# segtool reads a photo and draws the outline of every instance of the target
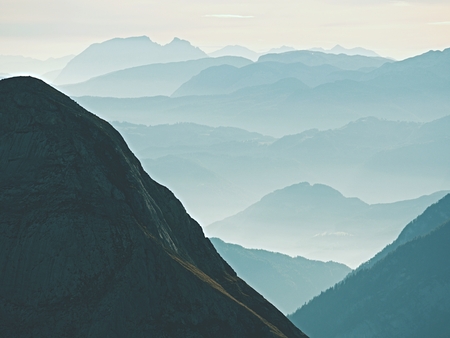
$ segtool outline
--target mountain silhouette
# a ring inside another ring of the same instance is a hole
[[[347,337],[449,337],[450,331],[447,321],[450,315],[450,268],[446,261],[449,254],[450,222],[448,215],[449,195],[428,209],[418,219],[407,226],[403,235],[399,235],[399,241],[408,231],[428,228],[429,232],[415,231],[417,237],[411,236],[409,241],[397,247],[374,264],[366,269],[360,269],[301,308],[289,317],[295,324],[313,337]],[[448,217],[443,216],[442,211],[446,213]]]
[[[262,53],[258,53],[246,47],[237,45],[230,45],[222,48],[216,51],[207,54],[211,57],[233,56],[243,57],[244,58],[249,59],[256,62],[261,54]]]
[[[272,48],[266,53],[263,54],[283,53],[297,50],[293,47],[288,46],[284,45],[283,45],[283,46]]]
[[[250,249],[234,244],[226,243],[217,238],[209,238],[218,252],[236,272],[240,278],[244,280],[284,313],[291,313],[298,309],[299,304],[303,304],[343,279],[352,269],[344,265],[333,262],[325,262],[309,260],[299,256],[293,257],[275,252],[257,249]]]
[[[125,123],[113,122],[113,126],[120,132],[131,149],[141,161],[144,168],[154,179],[168,187],[183,203],[188,212],[192,216],[202,225],[206,225],[236,213],[242,210],[258,200],[259,196],[217,173],[215,169],[203,166],[197,159],[185,156],[195,154],[206,156],[226,156],[231,153],[237,156],[250,153],[261,144],[273,142],[273,138],[256,133],[252,133],[241,129],[226,127],[215,128],[193,124],[184,124],[148,126]]]
[[[377,68],[386,63],[391,63],[392,60],[380,57],[370,57],[358,55],[334,54],[330,54],[317,51],[298,50],[283,53],[262,55],[258,60],[258,62],[264,62],[271,61],[275,62],[292,63],[300,62],[309,66],[317,66],[327,64],[345,70],[355,70],[367,68]]]
[[[203,226],[219,219],[224,218],[241,210],[247,207],[253,202],[258,199],[257,196],[224,178],[215,172],[203,166],[195,161],[178,156],[168,155],[155,159],[146,159],[142,160],[142,164],[145,170],[157,181],[166,186],[182,201],[184,206],[190,215],[194,218]]]
[[[100,43],[96,43],[91,45],[81,53],[74,57],[64,68],[55,80],[57,85],[82,82],[94,77],[119,70],[148,64],[174,62],[204,58],[208,56],[197,47],[193,47],[189,42],[175,38],[169,44],[162,46],[152,41],[146,36],[139,37],[121,38],[116,38]]]
[[[172,97],[192,95],[210,95],[229,94],[244,88],[252,87],[276,83],[287,78],[294,78],[312,87],[327,82],[327,77],[331,74],[339,70],[333,66],[325,65],[310,67],[300,63],[285,64],[276,62],[258,62],[239,68],[227,65],[211,67],[204,70],[185,83],[173,93]]]
[[[2,215],[0,230],[0,324],[2,335],[12,337],[86,336],[105,337],[299,337],[304,336],[282,314],[238,277],[220,257],[203,234],[199,225],[187,215],[182,205],[168,189],[155,182],[147,175],[118,132],[107,123],[82,108],[69,98],[39,80],[31,78],[12,78],[0,81],[0,128],[2,140],[0,150],[0,210]]]
[[[348,196],[357,196],[371,204],[407,200],[450,188],[450,178],[448,174],[449,151],[448,132],[450,116],[427,123],[391,121],[368,117],[350,123],[340,128],[322,131],[315,129],[277,139],[239,129],[201,126],[183,123],[150,127],[133,125],[127,128],[114,124],[124,136],[134,153],[146,164],[146,159],[156,160],[169,155],[187,160],[201,170],[206,170],[214,174],[203,177],[200,173],[189,172],[189,177],[195,178],[199,188],[204,184],[210,187],[215,186],[209,178],[216,177],[238,187],[236,201],[242,201],[241,190],[254,197],[239,208],[225,215],[231,208],[219,213],[223,216],[206,223],[200,215],[210,213],[211,209],[199,200],[194,214],[201,218],[203,225],[231,216],[273,191],[302,181],[321,182],[338,190]],[[174,170],[167,171],[161,170],[159,178],[175,190],[187,192],[179,195],[189,205],[188,201],[197,197],[188,193],[195,181],[181,180],[185,174],[183,166],[178,166],[179,172],[178,176],[173,176]],[[125,110],[131,115],[126,104],[129,100],[116,100],[108,113],[112,119],[121,119]],[[291,86],[294,91],[298,80],[286,79],[279,82],[279,91]],[[214,210],[221,210],[219,199],[208,199],[208,205],[215,204]],[[265,96],[276,94],[275,87],[268,84]],[[96,112],[95,106],[83,99],[81,103]],[[252,87],[241,90],[243,95],[253,95]],[[175,177],[176,185],[171,185],[169,176]],[[162,169],[166,160],[161,159]],[[144,102],[151,98],[136,100]],[[205,197],[210,194],[205,190]],[[217,182],[216,188],[222,184]],[[227,190],[227,196],[232,192]],[[141,116],[145,119],[144,111]]]
[[[120,70],[96,77],[80,83],[60,86],[58,87],[67,94],[73,96],[81,96],[86,95],[93,96],[116,97],[137,97],[162,95],[169,96],[179,87],[206,68],[221,65],[228,65],[236,67],[241,67],[250,64],[250,60],[238,57],[229,57],[211,58],[204,58],[196,60],[166,63],[160,63],[141,66]]]
[[[450,194],[444,197],[436,203],[428,207],[424,212],[405,227],[395,241],[388,245],[381,251],[368,261],[361,265],[358,269],[367,269],[371,267],[376,263],[381,260],[400,246],[418,237],[425,236],[450,219]]]
[[[431,62],[428,53],[409,59],[392,63],[395,67],[380,67],[373,70],[373,64],[362,64],[354,63],[351,56],[342,55],[352,68],[365,67],[352,71],[339,70],[330,74],[325,78],[325,83],[309,89],[301,87],[294,90],[288,86],[281,87],[279,82],[243,88],[252,90],[243,95],[240,89],[232,93],[223,95],[186,96],[165,99],[138,99],[126,102],[127,112],[126,121],[134,123],[156,124],[186,122],[215,126],[232,126],[277,137],[298,133],[313,128],[322,130],[339,128],[348,123],[364,117],[372,116],[381,119],[417,122],[429,122],[448,115],[450,107],[450,84],[445,75],[440,76],[436,73],[447,74],[446,68],[450,61],[449,54],[445,51],[437,54],[441,60],[431,70],[418,67],[423,63]],[[118,107],[123,105],[120,101],[88,98],[78,98],[79,102],[96,102],[94,113],[100,114],[109,120],[108,114],[117,116]],[[418,66],[417,71],[401,70],[411,62]],[[221,85],[216,79],[212,78],[211,87],[217,86],[222,91]],[[290,53],[274,54],[274,58],[279,58]],[[311,55],[312,59],[323,65],[327,60],[320,61]],[[341,55],[322,54],[328,57],[341,57]],[[376,58],[360,57],[369,60],[378,62]],[[275,90],[271,95],[268,86],[273,86]],[[382,59],[378,64],[393,61]],[[292,62],[302,62],[294,57]],[[207,89],[207,82],[200,87]]]
[[[225,241],[251,247],[286,253],[293,256],[298,255],[308,258],[325,261],[333,260],[353,267],[357,266],[370,258],[388,243],[395,239],[407,223],[419,215],[431,204],[443,197],[447,192],[441,192],[415,200],[403,201],[394,203],[370,205],[356,198],[346,198],[339,192],[326,185],[316,184],[300,183],[276,191],[263,197],[260,201],[252,205],[240,213],[209,225],[204,230],[209,237],[218,237]]]
[[[370,57],[379,57],[379,56],[376,52],[361,47],[357,47],[348,49],[339,45],[337,45],[332,48],[328,50],[321,48],[312,48],[311,51],[317,51],[332,54],[339,54],[354,55],[358,55]]]
[[[292,47],[286,46],[282,46],[277,48],[273,48],[266,52],[256,52],[246,47],[238,45],[229,45],[210,53],[207,54],[212,57],[233,56],[238,56],[243,57],[249,59],[253,61],[257,61],[260,56],[265,54],[276,53],[282,53],[296,50]]]

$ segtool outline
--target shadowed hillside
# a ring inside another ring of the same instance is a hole
[[[187,215],[182,205],[168,189],[155,182],[146,174],[117,131],[106,122],[89,113],[67,97],[40,81],[32,78],[12,78],[0,81],[0,133],[2,140],[0,150],[0,210],[2,215],[0,227],[0,326],[4,337],[47,337],[51,336],[92,337],[297,337],[304,336],[282,314],[238,277],[220,257],[195,221]]]
[[[450,269],[446,259],[449,255],[450,221],[440,212],[448,210],[448,196],[427,209],[418,219],[407,226],[396,242],[405,243],[395,248],[368,269],[360,269],[340,283],[320,295],[289,317],[295,324],[313,337],[323,338],[344,337],[449,337],[450,331],[447,321],[450,315]],[[406,243],[402,240],[408,231],[428,228],[429,232],[415,231],[417,237],[412,236]]]

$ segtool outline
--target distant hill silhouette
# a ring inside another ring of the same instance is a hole
[[[274,53],[281,53],[296,50],[292,47],[286,46],[282,46],[277,48],[273,48],[266,52],[256,52],[246,47],[237,45],[229,45],[213,52],[207,54],[212,57],[231,56],[238,56],[243,57],[249,59],[253,61],[257,61],[260,56],[265,54]]]
[[[392,60],[380,57],[370,57],[358,55],[334,54],[330,54],[317,51],[299,50],[277,54],[270,54],[262,55],[258,60],[258,62],[264,62],[271,61],[275,62],[292,63],[300,62],[309,66],[317,66],[327,64],[345,70],[355,70],[367,68],[377,68],[386,63],[391,63]]]
[[[189,123],[179,123],[172,125],[157,125],[153,126],[139,125],[123,122],[112,121],[112,125],[122,134],[127,143],[137,154],[143,158],[154,158],[171,154],[180,154],[186,152],[205,152],[212,151],[216,152],[225,151],[240,152],[240,150],[234,148],[244,147],[254,143],[259,144],[273,143],[276,139],[271,137],[237,128],[229,127],[213,127]]]
[[[379,69],[373,72],[372,76],[378,76],[381,74],[396,72],[408,72],[421,69],[445,79],[449,79],[450,75],[448,71],[450,67],[450,47],[441,51],[431,51],[398,62],[388,63]]]
[[[170,96],[181,85],[208,67],[220,65],[228,65],[236,67],[241,67],[250,64],[250,60],[238,57],[229,57],[211,58],[205,58],[196,60],[168,63],[147,65],[124,69],[93,78],[81,83],[59,86],[59,88],[69,95],[76,96],[88,95],[93,96],[116,97],[138,97],[163,95]]]
[[[288,46],[282,45],[284,46],[272,48],[267,52],[263,54],[283,53],[297,50],[293,47]]]
[[[207,54],[211,57],[233,56],[243,57],[244,58],[249,59],[253,61],[257,61],[261,53],[256,52],[246,47],[237,45],[230,45],[222,48],[216,51]]]
[[[437,74],[440,68],[447,75],[446,68],[450,61],[448,51],[436,53],[441,61],[432,69],[419,68],[420,64],[430,62],[430,55],[426,54],[402,61],[395,62],[392,67],[384,66],[374,70],[340,71],[332,73],[326,78],[327,82],[311,89],[299,88],[294,91],[289,86],[281,87],[278,82],[248,88],[253,90],[242,95],[241,89],[227,95],[190,96],[176,97],[164,100],[159,98],[152,100],[127,101],[127,121],[135,123],[157,124],[166,123],[189,122],[214,126],[228,125],[279,137],[289,134],[295,134],[308,129],[317,128],[321,130],[340,127],[350,122],[363,117],[372,116],[382,119],[421,122],[428,122],[448,115],[450,109],[449,80]],[[116,101],[110,103],[106,100],[97,100],[95,112],[101,114],[118,114],[119,107],[123,105]],[[418,67],[410,66],[417,71],[401,70],[412,62]],[[210,82],[212,88],[217,85],[222,91],[220,82]],[[269,95],[270,89],[266,86],[274,86],[274,92]],[[341,56],[321,53],[327,57],[339,57]],[[278,57],[291,53],[284,53],[273,56]],[[207,88],[206,82],[200,88]],[[360,57],[365,59],[374,60],[378,59]]]
[[[146,36],[139,37],[121,38],[116,38],[100,43],[96,43],[91,45],[86,49],[71,60],[55,80],[55,84],[68,84],[81,82],[100,75],[123,69],[149,64],[175,62],[204,58],[206,54],[198,48],[193,46],[187,41],[174,38],[172,42],[163,46],[153,42]]]
[[[204,231],[208,236],[221,238],[225,241],[250,247],[259,248],[325,261],[332,260],[356,267],[371,257],[388,243],[395,239],[406,224],[420,214],[431,204],[443,197],[447,192],[440,192],[414,200],[385,204],[369,205],[356,198],[347,198],[327,185],[300,183],[276,191],[264,197],[259,201],[238,214],[207,226]]]
[[[345,265],[333,262],[325,262],[309,260],[299,256],[294,258],[279,253],[256,249],[248,249],[235,244],[226,243],[217,238],[209,238],[218,252],[237,273],[245,281],[284,313],[293,313],[299,306],[343,279],[351,270]]]
[[[309,86],[316,86],[326,82],[329,75],[339,70],[333,66],[324,65],[313,67],[308,67],[301,63],[286,64],[275,62],[259,62],[239,68],[226,65],[211,67],[204,70],[185,83],[173,93],[173,97],[192,95],[208,95],[229,94],[241,89],[251,87],[272,84],[287,78],[295,78]],[[305,89],[309,88],[305,85]]]
[[[428,209],[422,215],[408,225],[398,239],[403,244],[396,247],[390,246],[393,250],[367,269],[362,269],[349,276],[342,282],[318,296],[289,317],[294,323],[312,337],[347,337],[449,337],[450,329],[447,323],[450,313],[450,269],[446,259],[449,255],[450,221],[448,217],[449,203],[449,195]],[[405,234],[411,231],[415,233],[410,236]],[[409,238],[406,242],[402,239]]]
[[[245,208],[258,199],[258,196],[223,177],[217,173],[209,169],[204,167],[198,162],[178,156],[168,155],[155,159],[146,159],[142,160],[143,168],[158,182],[168,187],[183,203],[189,214],[199,222],[203,226],[219,219],[224,218]]]
[[[313,48],[309,50],[313,51],[317,51],[332,54],[339,54],[354,55],[358,55],[370,57],[379,57],[379,56],[376,52],[361,47],[357,47],[348,49],[339,45],[335,45],[332,49],[327,50],[322,48]]]
[[[236,213],[272,191],[303,181],[320,182],[333,187],[348,196],[357,196],[370,203],[406,200],[429,194],[443,189],[450,190],[450,178],[448,174],[449,150],[447,141],[450,116],[428,123],[418,123],[382,120],[370,117],[360,119],[340,128],[320,131],[315,129],[277,139],[233,128],[216,128],[187,124],[166,125],[151,127],[131,125],[127,128],[114,124],[121,131],[135,153],[142,160],[149,158],[156,159],[170,155],[195,163],[195,167],[214,173],[214,177],[222,179],[239,188],[236,192],[241,197],[240,191],[245,191],[245,195],[254,197],[231,213],[214,219],[219,220]],[[279,87],[268,85],[261,98],[278,95],[277,90],[295,89],[296,85],[305,86],[294,79],[286,79],[279,82]],[[131,114],[126,105],[132,100],[116,100],[104,99],[113,102],[108,113],[111,119],[123,118],[125,112]],[[179,176],[176,180],[177,189],[170,185],[169,172],[161,171],[159,178],[178,191],[188,191],[193,183],[187,181],[183,184],[183,167],[179,167]],[[210,215],[212,209],[204,207],[199,201],[194,212],[205,225],[202,214]],[[253,95],[253,87],[240,90],[243,96]],[[207,205],[216,204],[215,211],[222,209],[219,200],[210,200]],[[97,112],[95,105],[83,99],[83,104]],[[185,202],[190,206],[189,199],[196,199],[196,195],[184,194],[188,198]],[[202,185],[202,176],[196,174],[198,184]],[[145,105],[146,99],[137,100]],[[409,164],[402,167],[402,161]],[[144,111],[141,121],[145,121]]]
[[[237,156],[250,152],[261,144],[273,142],[273,138],[239,129],[226,127],[215,128],[192,124],[185,124],[148,126],[114,122],[113,124],[123,136],[132,150],[141,160],[144,168],[154,179],[170,188],[183,202],[188,211],[201,225],[206,225],[214,221],[236,213],[258,200],[259,196],[235,183],[223,177],[213,169],[204,167],[200,162],[194,159],[185,158],[185,153],[211,154],[222,155],[232,153]]]
[[[69,98],[39,80],[31,78],[13,78],[0,81],[0,128],[2,139],[0,154],[0,208],[2,216],[0,220],[0,324],[2,337],[88,337],[304,337],[287,318],[237,276],[204,236],[200,227],[185,211],[182,205],[168,189],[155,182],[147,175],[118,132],[107,123],[82,108]]]

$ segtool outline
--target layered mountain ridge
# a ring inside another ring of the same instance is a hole
[[[344,197],[340,192],[326,185],[303,182],[280,189],[269,194],[239,213],[208,225],[205,229],[207,236],[218,237],[225,241],[253,248],[258,248],[285,253],[294,256],[298,255],[311,259],[326,261],[332,260],[343,263],[355,268],[372,257],[386,245],[396,238],[406,224],[422,213],[429,205],[436,202],[446,195],[449,191],[442,191],[416,199],[384,204],[368,204],[357,198]]]
[[[204,58],[208,56],[198,48],[193,46],[187,41],[176,38],[168,44],[163,46],[150,40],[147,36],[139,36],[141,37],[116,38],[99,43],[92,44],[81,53],[76,56],[65,66],[57,77],[54,82],[58,84],[65,84],[82,82],[96,76],[123,69],[154,63],[161,63],[183,61]]]

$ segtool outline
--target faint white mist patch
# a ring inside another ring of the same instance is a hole
[[[349,233],[343,232],[321,232],[323,233],[319,233],[313,236],[312,238],[318,237],[333,236],[343,237],[344,236],[355,236]]]
[[[203,15],[203,17],[221,18],[228,18],[245,19],[250,19],[255,17],[253,16],[240,15],[230,14],[209,14],[207,15]]]

